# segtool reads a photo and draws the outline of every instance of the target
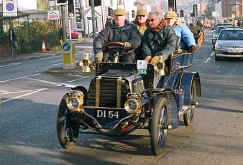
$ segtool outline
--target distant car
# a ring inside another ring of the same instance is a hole
[[[78,39],[78,35],[79,35],[78,31],[76,29],[72,29],[71,34],[71,38],[74,39]]]
[[[216,42],[215,47],[215,60],[217,60],[221,58],[242,58],[243,56],[243,29],[237,28],[228,28],[223,30],[222,30]]]
[[[213,32],[212,37],[212,45],[214,51],[215,49],[215,44],[218,37],[221,31],[222,30],[226,28],[223,26],[218,26],[218,28],[217,26]]]
[[[229,27],[233,25],[230,23],[219,23],[215,25],[212,29],[212,30],[216,30],[218,26],[219,27],[220,26]]]

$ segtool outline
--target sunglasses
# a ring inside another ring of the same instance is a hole
[[[153,19],[148,19],[147,22],[153,22],[155,20]]]
[[[145,17],[145,15],[139,15],[136,17]]]

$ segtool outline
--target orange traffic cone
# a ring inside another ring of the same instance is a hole
[[[47,53],[47,51],[45,45],[45,41],[43,40],[42,44],[42,48],[41,52],[43,53]]]

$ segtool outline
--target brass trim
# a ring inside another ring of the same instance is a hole
[[[117,108],[121,108],[121,87],[122,79],[120,76],[117,80]]]
[[[96,79],[96,106],[99,106],[100,104],[100,84],[101,76],[98,76]]]
[[[108,107],[104,107],[90,106],[84,106],[81,108],[86,109],[98,109],[111,110],[126,110],[124,108],[120,108]]]

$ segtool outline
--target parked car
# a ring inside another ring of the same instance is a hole
[[[71,34],[71,38],[74,39],[78,39],[78,37],[79,33],[78,33],[77,29],[72,29]]]
[[[224,26],[218,26],[218,28],[217,26],[213,32],[212,37],[212,45],[214,51],[215,49],[215,44],[218,37],[221,31],[221,30],[225,28]]]
[[[219,23],[215,25],[212,29],[212,30],[216,30],[218,26],[219,27],[220,26],[229,27],[233,25],[230,23]]]
[[[243,57],[243,29],[237,28],[228,28],[223,30],[222,30],[216,42],[215,47],[215,60],[217,60],[221,58],[239,58]]]

